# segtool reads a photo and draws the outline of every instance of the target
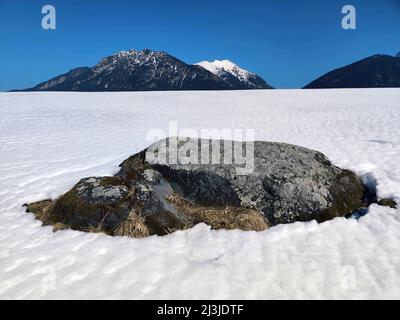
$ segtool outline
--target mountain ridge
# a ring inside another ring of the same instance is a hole
[[[387,88],[400,87],[400,54],[393,56],[382,54],[376,54],[342,67],[330,71],[306,85],[303,89],[318,89],[341,88]]]
[[[229,60],[202,61],[192,65],[184,62],[164,51],[153,51],[149,49],[137,50],[132,49],[127,51],[121,51],[103,58],[94,67],[80,67],[74,68],[65,73],[50,79],[30,88],[12,91],[97,91],[157,91],[180,90],[239,90],[262,89],[273,89],[265,80],[256,74],[246,70]],[[379,88],[400,87],[400,52],[396,55],[377,54],[330,71],[307,84],[303,89],[355,88]]]
[[[190,65],[163,51],[154,51],[149,49],[137,50],[132,49],[128,51],[121,51],[103,58],[94,67],[79,67],[40,83],[33,87],[17,91],[139,91],[158,91],[181,90],[228,90],[251,89],[267,89],[271,88],[261,77],[254,75],[259,82],[257,86],[240,81],[228,81],[222,78],[199,65]]]

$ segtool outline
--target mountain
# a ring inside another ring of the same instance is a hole
[[[229,83],[233,87],[243,89],[272,89],[272,87],[266,83],[266,81],[257,75],[241,68],[239,66],[228,60],[216,60],[212,62],[206,61],[199,62],[197,65],[201,66],[217,76],[225,82]]]
[[[396,57],[385,55],[375,55],[341,68],[332,71],[315,80],[303,88],[305,89],[318,88],[372,88],[395,87],[400,87],[400,53]]]
[[[161,90],[196,90],[200,89],[209,90],[229,89],[229,86],[216,76],[203,68],[196,66],[189,65],[170,55],[164,52],[157,52],[146,49],[141,51],[132,50],[128,51],[122,51],[103,59],[97,64],[91,68],[86,67],[73,69],[65,74],[63,74],[24,91],[138,91]]]
[[[153,51],[148,49],[139,51],[135,50],[122,51],[103,59],[93,67],[80,67],[30,88],[21,91],[140,91],[185,90],[229,90],[248,88],[240,82],[227,81],[215,74],[198,65],[190,65],[164,52]],[[264,82],[260,77],[259,83]]]

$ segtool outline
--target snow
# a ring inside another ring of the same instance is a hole
[[[21,207],[23,203],[59,196],[83,177],[114,174],[122,160],[150,144],[145,135],[152,129],[168,130],[169,121],[177,121],[179,129],[226,128],[255,129],[256,139],[292,143],[322,151],[337,165],[354,170],[372,184],[376,180],[379,196],[400,198],[400,89],[369,89],[365,90],[284,90],[201,92],[81,93],[0,93],[0,298],[22,299],[55,298],[98,298],[145,299],[154,298],[253,299],[302,298],[365,299],[400,298],[400,211],[374,205],[368,214],[357,220],[336,219],[322,224],[312,222],[278,226],[264,232],[212,231],[205,225],[164,237],[154,237],[143,239],[117,238],[68,230],[54,233],[50,227],[44,227]]]
[[[202,61],[196,64],[197,65],[201,66],[212,73],[216,75],[219,75],[221,71],[221,68],[217,66],[213,63],[208,61]]]
[[[243,81],[247,81],[250,76],[254,76],[254,74],[244,69],[243,69],[234,63],[229,60],[214,60],[213,62],[205,61],[198,62],[197,65],[201,66],[217,76],[220,76],[223,72],[227,72],[236,77],[240,80]]]

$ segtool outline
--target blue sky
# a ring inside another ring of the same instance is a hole
[[[400,0],[325,0],[245,0],[163,0],[141,1],[70,0],[66,1],[50,0],[43,1],[31,0],[0,0],[0,40],[2,45],[0,52],[0,90],[5,90],[29,87],[79,66],[93,66],[103,57],[121,50],[147,48],[166,51],[188,63],[195,63],[201,60],[230,59],[241,66],[262,76],[272,85],[278,88],[299,88],[330,70],[353,62],[376,53],[394,54],[400,51]],[[57,30],[46,30],[41,29],[41,7],[47,4],[55,5],[57,12]],[[357,12],[357,30],[342,30],[341,25],[341,8],[347,4],[355,5]]]

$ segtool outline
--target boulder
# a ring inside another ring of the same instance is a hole
[[[121,170],[113,177],[95,177],[83,179],[68,192],[56,200],[28,205],[28,209],[46,224],[67,226],[75,230],[98,231],[113,235],[146,236],[155,234],[164,235],[177,230],[187,229],[199,223],[205,223],[216,229],[236,229],[260,231],[277,224],[316,220],[320,222],[346,215],[368,205],[367,192],[359,177],[352,172],[334,166],[322,153],[297,146],[281,143],[169,138],[158,141],[148,148],[124,161],[120,166]]]

